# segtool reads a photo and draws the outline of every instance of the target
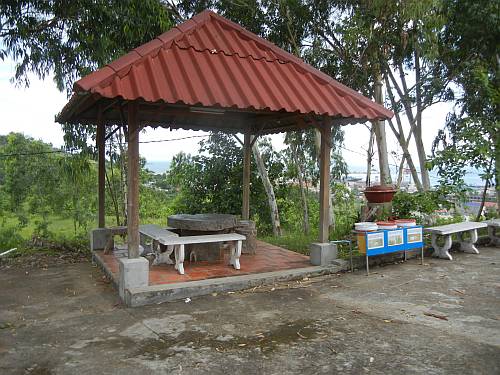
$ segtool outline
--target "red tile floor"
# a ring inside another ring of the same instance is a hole
[[[309,257],[260,241],[257,241],[256,255],[242,254],[240,260],[241,270],[235,270],[232,266],[228,265],[228,252],[225,252],[225,260],[216,263],[199,261],[191,263],[187,261],[184,262],[185,275],[181,275],[175,270],[173,265],[168,265],[164,264],[150,267],[149,280],[150,285],[166,284],[206,279],[276,271],[290,269],[310,267]],[[113,275],[114,279],[118,280],[119,265],[118,264],[118,258],[126,255],[126,253],[116,251],[112,254],[107,255],[100,251],[96,251],[96,256],[99,257]]]

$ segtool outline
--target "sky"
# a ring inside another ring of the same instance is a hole
[[[51,78],[47,77],[43,81],[34,76],[30,76],[30,88],[16,86],[10,80],[14,73],[15,64],[7,59],[0,63],[0,135],[4,135],[10,132],[19,132],[51,144],[57,148],[64,144],[61,126],[54,121],[55,115],[61,110],[68,100],[65,92],[60,92]],[[351,172],[364,171],[366,162],[366,150],[369,138],[369,132],[363,124],[345,126],[345,143],[342,152]],[[170,142],[141,144],[139,153],[149,161],[170,161],[174,155],[182,151],[194,154],[198,151],[199,138],[195,138]],[[447,103],[440,103],[424,111],[422,119],[423,123],[423,138],[427,154],[431,153],[431,145],[437,133],[444,125],[446,115],[451,109],[451,105]],[[156,129],[150,128],[140,134],[140,140],[145,141],[159,139],[173,139],[205,134],[199,131]],[[402,154],[397,142],[387,124],[386,128],[389,153],[393,151]],[[272,135],[272,142],[275,149],[279,151],[284,148],[283,142],[284,134]],[[415,156],[417,150],[412,146],[409,151]],[[389,163],[396,164],[391,158]]]

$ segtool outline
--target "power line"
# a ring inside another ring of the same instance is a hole
[[[195,135],[193,136],[188,136],[179,138],[167,139],[158,140],[142,141],[138,142],[142,144],[145,143],[153,143],[166,142],[182,140],[188,139],[195,138],[209,137],[211,135]]]
[[[18,153],[4,154],[0,154],[0,158],[4,157],[23,156],[43,155],[46,154],[65,153],[69,153],[75,151],[77,151],[77,149],[70,149],[68,150],[56,150],[46,151],[27,153]]]
[[[25,153],[22,152],[20,153],[0,154],[0,158],[8,157],[25,156],[33,156],[50,154],[63,153],[70,153],[75,151],[79,151],[79,149],[70,149],[66,150],[56,150]],[[154,140],[146,141],[141,141],[138,143],[142,144],[153,143],[168,142],[196,138],[207,137],[211,135],[196,135],[192,136],[189,136],[177,138],[169,139]]]
[[[367,156],[366,155],[365,153],[360,153],[362,152],[352,150],[347,148],[343,146],[341,146],[339,147],[347,151],[363,156]]]

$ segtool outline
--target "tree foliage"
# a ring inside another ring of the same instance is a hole
[[[169,184],[177,188],[178,194],[175,198],[174,211],[186,213],[201,213],[212,212],[234,214],[239,214],[241,210],[243,164],[243,150],[231,135],[220,133],[212,133],[207,140],[200,141],[199,154],[193,156],[183,153],[177,154],[173,159],[170,169],[167,173],[167,179]],[[251,176],[250,203],[251,216],[255,218],[263,231],[268,231],[271,227],[270,214],[265,191],[257,173],[257,169],[252,159]],[[269,143],[264,142],[261,146],[261,152],[263,160],[266,165],[270,179],[275,186],[279,183],[278,178],[283,168],[279,155],[272,150]]]
[[[499,3],[490,1],[445,0],[443,10],[448,21],[440,36],[440,55],[446,67],[448,76],[453,77],[454,82],[459,86],[461,95],[457,97],[455,111],[448,116],[445,128],[439,132],[433,146],[433,165],[437,167],[443,184],[463,185],[462,177],[466,167],[472,167],[481,171],[487,187],[494,178],[497,191],[497,204],[500,211],[500,52]]]
[[[76,0],[69,1],[58,0],[8,0],[0,2],[0,58],[10,57],[17,63],[14,81],[29,85],[29,73],[33,71],[38,77],[43,78],[52,73],[60,90],[71,90],[72,84],[77,78],[83,76],[128,52],[132,49],[152,39],[169,28],[172,23],[166,10],[158,0]]]

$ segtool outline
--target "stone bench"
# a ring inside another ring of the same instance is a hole
[[[231,242],[230,259],[230,265],[233,265],[235,269],[239,270],[240,266],[239,259],[241,255],[242,243],[246,238],[246,236],[235,233],[229,233],[227,234],[216,234],[192,236],[176,237],[169,237],[164,239],[164,245],[175,246],[175,269],[178,270],[179,274],[184,274],[184,269],[183,264],[185,255],[184,252],[184,246],[191,244],[226,242]]]
[[[499,227],[500,229],[500,219],[493,219],[483,222],[488,225],[488,234],[490,241],[489,245],[492,246],[500,246],[500,236],[498,236],[496,232]]]
[[[440,258],[452,260],[452,257],[449,252],[452,245],[452,235],[457,233],[460,245],[460,250],[471,253],[479,254],[479,252],[474,245],[477,241],[478,237],[477,233],[477,229],[486,228],[487,224],[483,222],[461,222],[463,223],[458,223],[426,228],[423,230],[427,233],[431,233],[432,245],[435,253],[432,255]],[[444,236],[444,245],[440,247],[437,243],[438,236]],[[470,237],[469,239],[464,238],[465,232],[468,232]]]
[[[145,224],[139,226],[139,231],[141,244],[144,248],[146,253],[154,253],[154,258],[153,265],[160,264],[160,263],[173,264],[173,262],[170,258],[174,248],[173,245],[168,245],[166,240],[171,237],[178,237],[178,234],[161,227],[155,224]],[[145,243],[148,239],[152,241],[149,246]]]
[[[120,235],[121,236],[125,236],[127,233],[127,226],[114,226],[116,227],[98,228],[91,230],[91,237],[90,241],[91,247],[91,251],[104,250],[105,255],[111,253],[115,246],[114,240],[114,236]]]

